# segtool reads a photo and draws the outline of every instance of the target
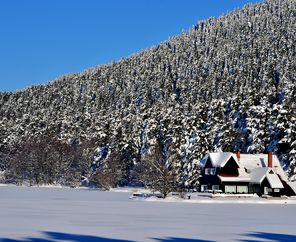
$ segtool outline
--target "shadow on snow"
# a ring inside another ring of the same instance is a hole
[[[253,238],[249,240],[247,239],[243,240],[239,240],[239,241],[244,242],[254,242],[254,238],[257,239],[264,239],[275,242],[282,242],[296,241],[296,235],[281,234],[273,233],[257,232],[253,232],[251,233],[243,234],[243,236],[249,237]]]
[[[25,238],[20,240],[16,239],[0,238],[0,242],[49,242],[62,241],[83,242],[132,242],[132,240],[122,240],[93,236],[64,233],[56,232],[42,232],[47,238]],[[254,239],[266,239],[270,241],[276,242],[289,241],[296,241],[296,235],[280,234],[273,233],[254,232],[241,235],[249,238],[247,239],[237,240],[243,242],[254,242]],[[166,237],[168,238],[151,238],[157,242],[214,242],[209,240],[204,240],[184,238]]]
[[[0,238],[0,242],[50,242],[61,241],[82,242],[135,242],[131,240],[124,240],[107,238],[94,236],[84,235],[73,234],[56,232],[42,232],[45,236],[45,238],[25,238],[20,240],[16,239]],[[173,238],[167,237],[169,238],[152,238],[156,241],[163,242],[209,242],[211,241],[194,239],[176,238],[171,237]]]
[[[55,232],[43,232],[43,234],[47,237],[45,238],[25,238],[21,240],[4,238],[6,239],[0,239],[0,242],[48,242],[63,241],[82,242],[128,242],[128,240],[122,240],[112,239],[101,237],[85,235],[74,234]]]

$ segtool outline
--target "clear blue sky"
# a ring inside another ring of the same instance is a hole
[[[171,36],[178,34],[194,25],[200,20],[213,16],[217,16],[242,6],[249,2],[261,2],[258,0],[0,0],[0,91],[15,91],[34,84],[45,83],[67,73],[79,72],[87,68],[100,64],[105,64],[130,55],[143,49],[157,44]]]

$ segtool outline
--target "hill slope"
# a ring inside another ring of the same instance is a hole
[[[107,150],[108,154],[116,154],[116,158],[127,165],[128,175],[158,141],[163,143],[167,166],[172,165],[184,183],[195,184],[198,173],[197,161],[208,151],[228,151],[241,150],[242,152],[259,153],[271,150],[278,154],[290,175],[295,174],[296,154],[295,100],[296,96],[296,2],[292,0],[269,0],[261,4],[250,5],[221,17],[199,22],[195,27],[179,36],[173,37],[167,41],[130,57],[108,65],[101,66],[76,74],[64,76],[46,85],[34,86],[15,93],[0,93],[0,142],[2,151],[8,146],[26,141],[29,137],[37,137],[41,135],[54,135],[69,142],[77,141],[81,142],[90,141],[99,146],[96,163],[102,160],[102,150]]]

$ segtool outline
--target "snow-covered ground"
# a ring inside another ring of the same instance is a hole
[[[93,242],[106,241],[110,242],[123,241],[163,241],[168,242],[181,241],[185,242],[202,241],[296,241],[296,204],[252,203],[223,203],[213,202],[215,199],[194,197],[186,202],[179,202],[174,197],[166,200],[174,202],[148,202],[129,199],[131,192],[100,192],[96,190],[40,187],[24,187],[0,186],[0,241],[7,242],[68,241],[85,241]],[[207,200],[212,202],[202,202]]]

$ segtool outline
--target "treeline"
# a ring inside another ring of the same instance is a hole
[[[189,167],[187,162],[184,162],[184,158],[176,148],[174,138],[167,131],[164,127],[157,126],[150,138],[154,140],[147,151],[140,150],[134,154],[132,150],[125,149],[126,147],[121,148],[117,146],[100,146],[96,151],[92,166],[94,172],[92,182],[99,188],[104,189],[108,189],[119,186],[143,186],[162,193],[165,197],[169,192],[176,191],[182,193],[191,189],[197,189],[200,170],[199,164],[196,159],[193,166]],[[193,158],[195,154],[190,154],[189,157]]]
[[[128,162],[122,153],[118,153],[114,148],[107,147],[94,149],[94,144],[88,141],[81,143],[75,142],[67,143],[54,136],[41,136],[32,138],[26,141],[12,146],[6,147],[6,150],[1,150],[1,155],[0,160],[1,170],[4,170],[0,181],[4,183],[23,185],[61,185],[75,187],[82,185],[95,187],[106,190],[119,186],[143,186],[148,187],[155,191],[159,191],[165,196],[172,191],[184,191],[189,188],[186,184],[180,182],[180,175],[172,165],[173,153],[171,152],[172,146],[172,140],[160,131],[155,135],[156,143],[151,148],[151,152],[138,161],[138,163]]]
[[[47,184],[58,184],[68,186],[79,186],[83,178],[88,176],[90,163],[89,160],[91,156],[87,147],[77,143],[73,143],[69,144],[53,136],[41,136],[28,139],[27,141],[11,146],[7,146],[6,150],[2,150],[1,155],[1,168],[6,171],[3,173],[2,182],[16,184],[38,185]]]

